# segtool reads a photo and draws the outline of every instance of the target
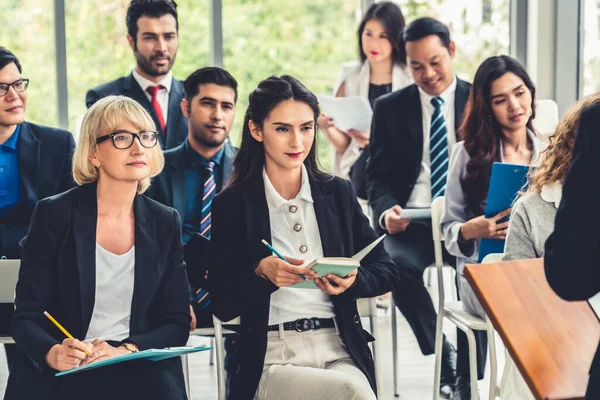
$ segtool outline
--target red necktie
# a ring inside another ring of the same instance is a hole
[[[154,110],[160,125],[163,135],[165,132],[165,123],[163,113],[159,103],[158,102],[157,95],[160,90],[164,88],[161,84],[157,86],[151,86],[147,87],[146,91],[151,95],[151,104]]]

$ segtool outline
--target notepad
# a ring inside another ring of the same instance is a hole
[[[213,349],[209,346],[203,345],[202,346],[190,347],[176,347],[161,349],[150,349],[107,359],[69,370],[61,372],[55,374],[56,377],[77,373],[116,364],[129,361],[143,359],[151,361],[160,361],[166,359],[183,355]]]
[[[600,293],[598,294],[597,294],[588,300],[589,303],[599,320],[600,320]]]
[[[325,257],[316,259],[309,263],[306,267],[310,268],[318,273],[319,277],[329,274],[335,275],[342,278],[360,266],[360,261],[367,255],[387,236],[384,234],[350,258],[344,257]],[[290,286],[291,288],[310,289],[314,289],[316,286],[312,280],[307,282],[303,282]]]
[[[527,181],[527,175],[529,171],[529,166],[501,163],[493,163],[485,212],[485,217],[490,218],[507,209],[511,208],[520,190],[523,189]],[[504,249],[505,241],[498,239],[481,239],[478,262],[481,263],[484,257],[489,254],[496,253],[503,253]],[[508,221],[508,216],[497,222],[503,222]]]
[[[361,132],[365,132],[369,130],[372,116],[372,110],[370,104],[365,96],[336,97],[324,95],[317,95],[320,105],[323,109],[325,114],[332,118],[336,127],[342,131],[346,131],[353,129]]]

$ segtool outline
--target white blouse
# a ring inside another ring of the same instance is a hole
[[[95,339],[121,341],[129,336],[130,319],[134,285],[135,245],[126,254],[117,255],[106,250],[96,243],[96,284],[94,309],[86,337],[86,341],[91,341]]]
[[[273,186],[264,170],[263,174],[265,193],[269,210],[272,246],[282,255],[304,260],[306,265],[316,258],[323,257],[322,245],[311,193],[307,170],[303,164],[302,169],[302,182],[300,191],[294,199],[288,200],[282,198]],[[329,295],[316,288],[312,289],[305,289],[286,287],[277,289],[271,296],[269,320],[269,325],[287,322],[302,318],[331,318],[335,316],[332,302]]]

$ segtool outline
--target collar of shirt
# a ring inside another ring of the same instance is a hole
[[[11,136],[9,138],[4,144],[0,145],[0,147],[11,149],[11,150],[15,151],[17,150],[17,146],[20,129],[21,125],[19,125],[21,124],[17,125],[15,130]]]
[[[293,200],[302,200],[308,203],[313,203],[313,202],[308,175],[306,168],[303,163],[302,168],[302,181],[300,190],[294,199],[287,200],[281,197],[281,196],[275,189],[269,179],[265,169],[263,167],[263,177],[266,197],[269,209],[275,209]]]
[[[205,162],[205,158],[194,150],[190,145],[188,138],[184,143],[184,152],[187,168],[195,168],[201,165],[203,166]],[[223,146],[211,159],[215,164],[220,166],[222,163],[222,158],[223,160],[225,146]]]
[[[162,85],[166,89],[167,93],[170,93],[173,78],[170,70],[166,76],[162,78],[159,82],[155,83],[149,80],[142,76],[134,69],[132,72],[134,78],[146,94],[146,90],[149,86],[153,86]]]
[[[540,154],[543,150],[543,144],[536,136],[534,132],[527,128],[526,132],[528,137],[532,144],[532,152],[531,163],[533,167],[539,166]],[[503,144],[502,140],[499,140],[500,146],[500,158],[502,163],[504,163],[503,150]]]
[[[433,106],[430,101],[435,97],[441,97],[444,101],[443,105],[447,105],[453,98],[457,85],[457,79],[455,75],[453,81],[439,96],[431,95],[427,93],[419,87],[418,88],[420,99],[422,104],[429,108],[433,110]]]

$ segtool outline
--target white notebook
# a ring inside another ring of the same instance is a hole
[[[600,320],[600,293],[597,294],[588,300],[588,301],[590,305],[594,311],[599,320]]]

